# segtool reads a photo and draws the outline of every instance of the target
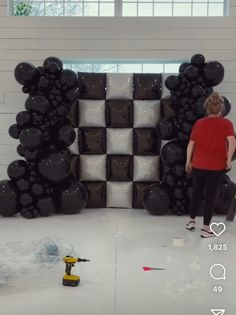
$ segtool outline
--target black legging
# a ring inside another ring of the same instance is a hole
[[[204,218],[204,225],[208,226],[210,223],[212,218],[214,205],[217,191],[219,184],[222,182],[224,174],[224,170],[220,171],[206,170],[197,169],[193,168],[192,172],[193,178],[193,187],[192,196],[190,204],[190,218],[195,219],[197,211],[200,205],[202,198],[204,190],[205,192]]]

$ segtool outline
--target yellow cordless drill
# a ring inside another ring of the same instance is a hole
[[[72,287],[78,286],[78,285],[80,282],[80,277],[77,275],[71,274],[71,270],[73,266],[74,268],[75,263],[80,262],[87,262],[91,260],[72,257],[74,256],[67,256],[66,255],[63,259],[66,265],[65,272],[65,274],[63,278],[63,285],[66,286],[74,286]]]

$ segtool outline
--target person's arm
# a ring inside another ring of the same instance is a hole
[[[233,155],[235,151],[236,147],[236,145],[235,136],[228,136],[227,138],[228,144],[227,161],[226,169],[231,169],[232,165],[231,164]]]
[[[185,168],[187,173],[191,173],[192,169],[192,160],[193,152],[195,144],[195,141],[191,140],[190,140],[187,147],[187,153],[186,162],[186,166]]]

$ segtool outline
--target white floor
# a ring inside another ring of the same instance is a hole
[[[34,286],[30,285],[27,277],[20,278],[16,288],[1,288],[0,301],[0,315],[63,315],[71,313],[85,315],[179,315],[205,315],[212,314],[210,308],[226,308],[225,315],[235,315],[236,305],[236,274],[235,270],[236,252],[236,229],[234,225],[218,238],[207,240],[201,239],[199,230],[195,232],[189,232],[184,229],[187,218],[174,216],[154,217],[142,210],[95,209],[97,210],[84,210],[81,214],[70,216],[55,216],[30,220],[19,217],[13,218],[0,218],[0,241],[33,241],[48,237],[60,237],[70,242],[79,253],[81,257],[91,259],[91,262],[77,264],[77,271],[81,277],[81,283],[77,288],[64,287],[60,284],[64,273],[64,265],[63,261],[53,268],[45,278],[42,272],[35,275]],[[217,281],[210,278],[209,271],[211,266],[217,263],[224,264],[227,270],[226,281]],[[211,252],[207,245],[212,243],[226,243],[229,247],[227,252]],[[184,247],[175,247],[172,239],[177,237],[184,238],[185,242]],[[142,266],[159,267],[165,271],[143,271]],[[224,293],[212,293],[214,285],[223,285]],[[216,217],[214,221],[222,221],[222,217]],[[200,226],[201,218],[197,218]]]

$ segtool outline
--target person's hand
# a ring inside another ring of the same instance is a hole
[[[192,163],[191,162],[187,162],[185,166],[185,169],[188,174],[190,174],[192,171]]]
[[[227,160],[226,165],[226,169],[229,170],[232,168],[232,164],[231,160]]]

